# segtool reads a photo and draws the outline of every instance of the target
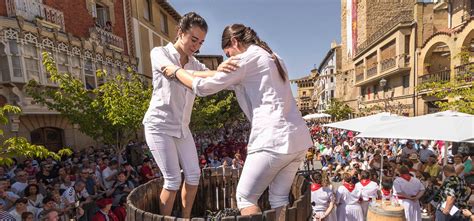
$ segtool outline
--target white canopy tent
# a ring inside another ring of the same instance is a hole
[[[385,124],[376,125],[364,131],[356,137],[383,138],[410,139],[431,140],[439,140],[457,142],[472,140],[474,139],[474,115],[467,114],[453,111],[446,111],[415,117],[406,118],[402,120],[389,122]]]
[[[467,114],[453,111],[445,111],[416,117],[406,118],[402,120],[374,126],[368,130],[364,131],[355,137],[382,138],[411,139],[428,140],[439,140],[457,142],[468,142],[474,140],[474,115]],[[447,161],[447,149],[444,152],[444,165]]]
[[[323,118],[327,118],[331,117],[331,115],[324,113],[316,113],[314,114],[309,114],[304,116],[303,119],[308,120],[318,119]]]
[[[351,119],[337,122],[323,125],[323,126],[336,128],[354,131],[361,132],[365,131],[375,126],[379,125],[383,125],[387,123],[392,122],[398,121],[403,119],[406,117],[395,115],[397,114],[392,114],[385,112],[381,113],[380,113],[368,116]]]

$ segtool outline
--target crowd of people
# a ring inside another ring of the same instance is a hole
[[[134,187],[147,182],[162,175],[148,148],[144,142],[139,143],[131,142],[121,156],[113,155],[114,149],[106,147],[96,148],[92,146],[79,151],[59,161],[49,158],[43,160],[37,159],[30,159],[14,160],[14,164],[8,167],[4,166],[0,167],[0,220],[24,221],[57,220],[68,221],[72,219],[84,221],[100,221],[104,220],[117,221],[125,221],[126,214],[125,205],[127,196]],[[201,168],[227,166],[234,168],[242,168],[246,154],[246,141],[249,131],[249,123],[239,123],[232,126],[217,130],[212,133],[205,132],[194,135],[200,155],[199,160]]]
[[[470,211],[472,201],[470,201],[471,190],[470,186],[473,173],[471,154],[468,146],[458,147],[452,144],[436,141],[377,139],[365,139],[357,138],[355,132],[324,127],[317,123],[308,123],[315,143],[313,148],[308,150],[307,159],[302,169],[311,171],[313,212],[314,220],[342,221],[347,220],[366,220],[369,205],[378,206],[382,200],[403,208],[406,221],[421,221],[423,216],[425,219],[434,218],[438,220],[469,220],[473,217]],[[443,166],[443,157],[445,149],[447,144],[449,163]]]
[[[319,123],[308,124],[314,141],[314,146],[308,150],[305,163],[301,166],[301,170],[310,171],[311,188],[314,220],[366,220],[370,203],[383,200],[404,208],[406,220],[421,220],[422,215],[426,217],[434,217],[438,220],[468,220],[474,217],[470,211],[471,180],[474,173],[471,156],[468,149],[462,147],[456,148],[451,144],[438,141],[371,139],[356,138],[355,132],[323,127]],[[131,143],[121,156],[114,155],[113,149],[89,147],[59,161],[49,158],[43,160],[35,159],[25,159],[8,167],[0,167],[0,220],[90,220],[97,221],[105,220],[120,221],[125,220],[126,214],[125,206],[126,198],[133,188],[154,178],[162,176],[145,143]],[[214,131],[194,134],[201,168],[225,166],[242,169],[246,155],[246,144],[250,125],[244,121],[236,123]],[[443,166],[444,145],[448,145],[449,164]]]

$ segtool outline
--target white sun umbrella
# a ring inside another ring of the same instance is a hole
[[[316,119],[322,118],[331,117],[331,115],[323,113],[317,113],[313,114],[309,114],[304,116],[303,119],[307,120]]]
[[[356,137],[381,138],[412,139],[427,140],[439,140],[455,142],[469,141],[474,139],[474,115],[467,114],[453,111],[446,111],[415,117],[408,118],[395,122],[388,123],[384,125],[377,125],[369,130],[364,131]],[[444,165],[447,161],[447,152],[445,149],[444,154]],[[446,144],[444,148],[448,148]]]
[[[337,122],[323,125],[323,126],[336,128],[354,131],[361,132],[365,131],[377,125],[382,125],[387,123],[390,122],[398,121],[405,118],[406,117],[395,115],[397,114],[392,114],[385,112],[381,113],[380,113],[368,116],[351,119]]]
[[[439,140],[457,142],[461,142],[467,140],[474,139],[474,115],[467,114],[453,111],[446,111],[415,117],[405,118],[403,120],[376,125],[364,131],[356,137],[383,138],[411,139],[430,140]]]

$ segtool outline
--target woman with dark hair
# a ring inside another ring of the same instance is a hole
[[[208,28],[206,21],[196,13],[190,12],[182,17],[178,25],[177,39],[174,44],[170,43],[166,46],[153,48],[150,54],[153,74],[153,93],[148,110],[143,120],[146,140],[152,154],[163,174],[164,184],[160,196],[160,214],[170,216],[177,192],[181,185],[181,168],[184,172],[185,182],[182,189],[182,218],[189,218],[199,182],[200,174],[196,147],[189,128],[190,118],[195,95],[192,91],[175,80],[167,78],[162,74],[162,68],[168,65],[175,65],[188,70],[193,71],[194,75],[202,77],[212,76],[215,72],[200,72],[208,69],[193,56],[203,44]],[[233,70],[232,62],[228,60],[217,68],[221,71]]]
[[[359,200],[361,197],[361,191],[357,188],[355,188],[355,184],[352,181],[352,176],[348,173],[343,173],[343,185],[339,186],[336,193],[336,204],[338,205],[337,210],[337,221],[359,221],[364,220],[363,212],[360,203],[359,205]]]
[[[24,196],[28,199],[28,205],[29,205],[36,208],[40,208],[42,205],[42,201],[44,197],[40,192],[39,194],[39,186],[36,184],[30,184],[25,188],[24,192]]]
[[[282,60],[274,53],[266,43],[259,38],[254,30],[241,24],[233,24],[224,29],[222,37],[222,48],[228,57],[235,56],[239,59],[239,68],[228,74],[220,72],[211,77],[202,78],[192,74],[176,66],[167,66],[164,71],[167,76],[176,78],[183,84],[192,89],[199,96],[205,96],[213,94],[225,89],[233,89],[241,108],[251,123],[251,131],[248,144],[248,155],[237,188],[237,205],[243,215],[248,215],[260,212],[257,201],[267,187],[269,187],[269,199],[271,207],[276,210],[277,217],[282,214],[281,210],[289,203],[288,195],[297,170],[304,158],[307,149],[313,145],[306,123],[302,118],[292,94],[286,70]]]
[[[326,174],[322,174],[318,172],[312,175],[311,194],[311,202],[313,210],[313,220],[332,221],[336,221],[336,215],[333,211],[335,201],[335,197],[333,192],[329,185],[329,179]]]

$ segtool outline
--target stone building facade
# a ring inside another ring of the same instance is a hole
[[[426,92],[417,92],[416,87],[421,83],[436,80],[449,80],[454,78],[456,74],[465,72],[466,64],[461,64],[457,56],[463,47],[472,52],[473,42],[472,24],[473,10],[472,1],[464,0],[421,2],[410,0],[395,1],[383,0],[341,0],[342,73],[340,77],[349,80],[336,85],[336,98],[348,103],[356,112],[362,115],[383,111],[388,111],[403,115],[418,115],[438,111],[434,104],[435,98],[426,96]]]
[[[316,85],[317,79],[319,75],[318,69],[314,69],[310,71],[312,72],[307,76],[298,79],[290,80],[290,83],[297,85],[297,93],[296,100],[297,106],[303,116],[310,113],[315,113],[317,109],[319,95],[316,89]]]

